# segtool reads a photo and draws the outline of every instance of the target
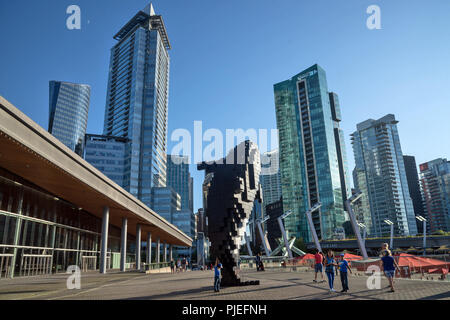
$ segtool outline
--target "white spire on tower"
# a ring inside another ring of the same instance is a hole
[[[144,8],[143,12],[148,13],[146,14],[150,14],[150,16],[152,16],[156,15],[153,7],[152,3],[150,3]]]

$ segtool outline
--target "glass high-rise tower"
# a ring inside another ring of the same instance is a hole
[[[371,233],[376,236],[389,236],[390,226],[383,221],[389,219],[394,223],[395,234],[404,236],[417,234],[417,228],[412,201],[410,195],[401,146],[397,126],[398,122],[391,113],[377,120],[369,119],[357,125],[357,131],[352,134],[352,142],[354,151],[356,171],[360,173],[358,185],[363,193],[366,189],[370,206],[372,221]]]
[[[50,81],[49,86],[49,120],[48,131],[78,155],[83,156],[84,139],[86,132],[90,99],[90,85],[78,84],[60,81]]]
[[[307,241],[312,241],[312,237],[310,232],[305,213],[309,209],[319,201],[322,205],[321,209],[313,213],[313,222],[319,238],[330,239],[334,237],[336,231],[342,228],[345,218],[343,201],[346,190],[342,189],[343,184],[341,180],[346,178],[341,176],[340,163],[343,172],[347,172],[344,159],[345,147],[338,148],[334,130],[340,120],[340,115],[333,114],[337,109],[332,110],[330,99],[330,94],[328,90],[325,71],[316,64],[298,74],[290,79],[274,85],[277,126],[279,130],[279,154],[283,210],[292,210],[292,214],[285,219],[285,226],[289,234],[301,237]],[[338,107],[337,98],[334,106]]]
[[[109,76],[103,135],[129,138],[130,142],[125,157],[126,168],[123,187],[146,204],[151,205],[152,187],[166,187],[166,162],[168,111],[169,81],[169,64],[170,60],[168,52],[171,48],[162,16],[156,15],[151,4],[143,10],[138,12],[130,21],[126,23],[114,37],[118,42],[111,50]]]
[[[192,178],[189,171],[189,159],[187,156],[169,155],[167,157],[167,186],[172,188],[180,195],[181,199],[181,210],[189,210],[193,213],[193,199],[192,197],[193,193],[191,189],[192,187]]]
[[[261,157],[262,161],[261,165],[262,171],[260,177],[260,181],[263,193],[263,206],[262,210],[265,216],[266,211],[265,207],[270,204],[274,203],[280,200],[281,196],[281,183],[279,163],[279,155],[278,150],[273,150],[265,153]]]
[[[440,158],[427,162],[420,165],[420,177],[424,198],[424,207],[428,221],[428,225],[431,232],[442,230],[446,232],[450,232],[450,161],[444,158]]]

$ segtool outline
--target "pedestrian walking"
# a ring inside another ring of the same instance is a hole
[[[317,249],[316,248],[316,252],[314,256],[315,260],[315,277],[313,281],[313,282],[317,282],[317,275],[319,271],[321,275],[321,282],[324,282],[323,265],[323,260],[324,258],[322,253]]]
[[[334,252],[331,250],[329,250],[325,259],[325,271],[327,275],[330,289],[330,292],[335,292],[334,287],[333,289],[334,284],[334,280],[335,276],[334,271],[335,273],[335,267],[337,264],[334,257]]]
[[[352,271],[348,262],[345,258],[345,254],[342,253],[340,256],[341,256],[341,259],[339,263],[340,277],[342,285],[342,289],[341,292],[346,292],[349,290],[348,283],[348,272],[349,270],[351,274],[352,272]]]
[[[389,245],[388,243],[384,243],[381,245],[380,256],[381,257],[385,256],[384,255],[384,251],[389,250]]]
[[[395,271],[399,269],[398,265],[391,253],[392,252],[388,249],[387,249],[383,251],[383,256],[381,259],[382,263],[382,267],[385,275],[388,279],[391,290],[390,291],[395,293],[394,284]]]
[[[175,264],[173,258],[170,262],[171,273],[175,273]]]
[[[186,259],[184,256],[181,262],[182,268],[182,272],[186,271]]]
[[[221,273],[222,265],[219,260],[220,259],[216,258],[216,262],[214,268],[214,290],[215,292],[219,292],[220,291]]]

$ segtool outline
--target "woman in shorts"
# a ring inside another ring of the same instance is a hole
[[[383,251],[383,257],[381,258],[383,270],[386,277],[388,278],[391,289],[391,292],[395,292],[394,285],[394,281],[395,273],[399,268],[397,263],[392,255],[390,250],[388,249],[387,249]]]

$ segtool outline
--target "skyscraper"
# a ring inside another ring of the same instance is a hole
[[[138,12],[129,22],[124,25],[114,37],[118,42],[111,50],[108,87],[104,124],[104,135],[125,137],[131,141],[126,152],[126,166],[124,183],[123,187],[146,204],[151,205],[152,187],[166,187],[166,160],[169,86],[169,56],[168,51],[171,47],[162,16],[156,15],[151,4],[143,10]]]
[[[442,230],[448,232],[450,231],[450,161],[440,158],[427,162],[420,165],[420,177],[424,198],[425,210],[428,220],[428,225],[431,232]]]
[[[364,170],[360,168],[355,168],[353,171],[353,180],[355,188],[354,192],[361,192],[362,194],[360,200],[355,202],[352,206],[356,219],[359,223],[363,223],[366,227],[366,231],[367,235],[371,235],[375,233],[372,227],[372,216],[369,198],[368,197],[368,188],[366,180],[366,175]],[[349,234],[354,233],[353,229]]]
[[[103,173],[109,178],[121,186],[124,184],[125,160],[125,154],[129,147],[129,141],[127,138],[119,137],[114,137],[92,134],[86,134],[84,152],[84,159],[87,161]]]
[[[174,217],[177,212],[181,210],[181,198],[179,194],[174,191],[171,187],[156,187],[152,189],[152,202],[150,206],[156,213],[171,223],[174,223]]]
[[[182,210],[189,210],[193,213],[192,189],[192,179],[190,175],[189,168],[189,160],[187,156],[167,155],[167,186],[171,187],[180,195],[181,199],[181,206]]]
[[[313,214],[313,221],[318,236],[323,239],[333,238],[336,229],[341,228],[345,218],[343,202],[342,180],[338,164],[345,161],[339,158],[334,131],[335,125],[326,78],[325,71],[316,64],[298,74],[290,79],[274,85],[277,126],[279,130],[279,146],[283,211],[292,210],[292,214],[285,219],[286,230],[291,234],[309,241],[313,239],[304,213],[319,201],[323,206]]]
[[[265,152],[261,157],[261,165],[262,169],[260,177],[261,185],[263,193],[263,207],[262,205],[264,216],[266,211],[265,208],[267,205],[271,204],[280,200],[281,196],[281,181],[279,165],[279,155],[278,150],[274,150],[269,152]]]
[[[49,86],[49,120],[48,131],[74,152],[81,156],[83,155],[84,140],[86,132],[90,99],[90,85],[78,84],[60,81],[50,81]]]
[[[369,200],[372,219],[372,233],[377,236],[389,235],[390,226],[383,221],[388,219],[394,222],[395,234],[404,236],[417,234],[417,228],[412,201],[410,196],[401,146],[395,118],[391,113],[377,120],[369,119],[357,125],[357,131],[352,134],[352,142],[354,151],[356,170],[359,174],[359,187],[363,184]]]
[[[419,179],[416,162],[414,156],[410,156],[404,155],[403,157],[405,166],[405,170],[408,183],[409,192],[412,200],[414,211],[415,216],[425,216],[424,212],[423,201],[421,192],[420,188]],[[416,221],[417,228],[419,233],[423,233],[423,223],[417,219]]]

